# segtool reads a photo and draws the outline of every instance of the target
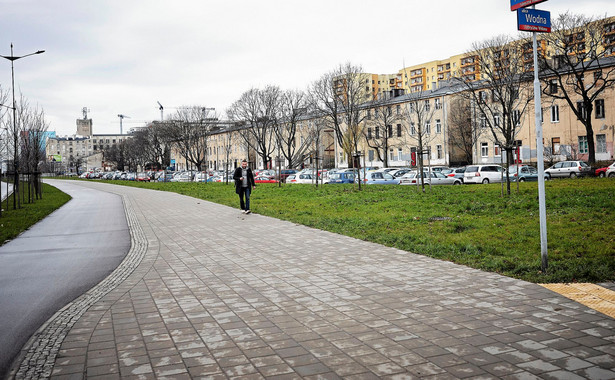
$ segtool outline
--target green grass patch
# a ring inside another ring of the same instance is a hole
[[[520,183],[520,192],[504,197],[500,196],[500,184],[434,187],[425,194],[417,192],[415,187],[397,186],[365,186],[360,193],[354,185],[327,185],[316,188],[310,185],[285,185],[280,188],[274,184],[260,184],[252,195],[251,204],[253,212],[365,240],[472,267],[534,282],[599,282],[615,280],[615,180],[588,178],[557,180],[546,182],[549,259],[549,270],[545,275],[541,271],[537,183]],[[238,208],[238,200],[232,184],[208,183],[143,183],[112,181],[120,184],[175,192]]]
[[[31,203],[23,203],[21,208],[13,210],[13,195],[8,196],[9,206],[7,209],[6,199],[1,203],[2,213],[0,220],[0,245],[16,237],[21,233],[63,205],[71,199],[69,195],[62,192],[56,188],[47,184],[43,184],[43,198]]]

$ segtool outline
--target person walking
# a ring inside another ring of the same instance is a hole
[[[252,171],[248,166],[248,162],[244,159],[241,163],[241,167],[237,167],[234,173],[233,178],[235,182],[235,186],[236,192],[239,196],[240,202],[240,207],[243,213],[247,214],[251,214],[250,205],[250,198],[251,190],[255,189],[255,184],[254,177]]]

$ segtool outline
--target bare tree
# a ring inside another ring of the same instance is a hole
[[[411,100],[405,104],[403,115],[405,121],[404,125],[406,130],[404,135],[408,141],[408,144],[416,146],[417,163],[418,169],[417,177],[420,181],[421,190],[425,193],[424,168],[424,156],[430,157],[431,151],[429,143],[434,139],[435,135],[431,130],[431,125],[435,110],[435,105],[432,106],[430,100],[425,92],[414,92],[412,96]]]
[[[38,107],[32,108],[22,94],[17,105],[17,110],[20,140],[19,153],[19,170],[27,176],[28,184],[28,189],[27,198],[28,202],[33,202],[35,198],[39,199],[42,194],[40,180],[39,167],[45,158],[45,134],[49,124],[45,120],[44,111]]]
[[[177,149],[180,154],[186,161],[194,166],[201,171],[207,162],[207,145],[208,137],[212,132],[216,124],[217,117],[208,115],[209,108],[197,106],[182,107],[164,123],[164,132],[165,140]]]
[[[359,143],[363,136],[363,120],[365,115],[362,109],[366,102],[373,100],[369,85],[370,76],[362,72],[362,67],[346,63],[327,73],[311,85],[309,92],[311,105],[326,121],[330,128],[334,130],[337,143],[342,148],[350,166],[354,166],[354,162],[350,159],[358,150]]]
[[[389,158],[388,153],[390,149],[399,145],[395,143],[395,135],[397,135],[397,126],[403,118],[400,105],[393,110],[392,106],[387,104],[388,102],[378,100],[374,102],[372,106],[366,110],[367,113],[365,123],[366,127],[363,131],[364,137],[367,145],[375,151],[378,161],[383,162],[384,167],[389,167]]]
[[[253,88],[243,93],[239,99],[233,103],[227,111],[227,114],[231,120],[239,123],[243,122],[245,127],[241,129],[240,135],[247,145],[255,151],[257,155],[261,157],[264,166],[267,167],[271,166],[273,152],[276,146],[275,135],[275,128],[278,122],[280,115],[280,104],[281,90],[276,86],[268,86],[262,90]]]
[[[473,160],[473,153],[480,135],[480,128],[475,128],[473,124],[472,106],[470,101],[460,96],[456,96],[451,102],[449,117],[449,138],[450,144],[454,151],[460,153],[454,157],[459,157],[460,161],[466,164],[471,164]]]
[[[578,120],[585,126],[588,152],[588,163],[595,163],[595,149],[594,134],[592,122],[592,113],[595,103],[605,90],[613,86],[615,82],[615,59],[613,55],[615,51],[612,47],[613,37],[604,36],[615,25],[604,18],[600,19],[567,13],[558,16],[552,23],[552,32],[543,36],[546,41],[548,48],[552,52],[550,56],[540,54],[540,64],[543,80],[543,93],[555,99],[564,100],[575,114]],[[597,105],[597,118],[601,117],[600,112],[604,115],[604,101]]]
[[[307,96],[303,91],[289,90],[281,93],[280,100],[280,118],[274,129],[279,149],[288,163],[289,168],[299,167],[312,144],[312,134],[308,133],[304,130],[302,120],[308,111]]]
[[[516,138],[521,128],[522,120],[530,102],[533,98],[532,87],[526,84],[532,77],[524,63],[524,52],[520,45],[522,41],[516,41],[504,34],[481,42],[474,43],[472,52],[467,54],[462,60],[462,67],[464,62],[472,62],[474,70],[478,69],[482,78],[475,77],[474,74],[468,75],[461,75],[458,79],[464,86],[466,90],[462,93],[476,110],[480,128],[486,128],[491,132],[493,139],[506,153],[506,182],[507,194],[511,195],[508,168],[513,159],[513,152],[516,147]]]

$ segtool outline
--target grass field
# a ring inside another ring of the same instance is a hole
[[[12,195],[8,197],[9,207],[6,207],[6,199],[2,204],[2,215],[0,218],[0,245],[7,241],[12,239],[49,214],[70,200],[70,196],[51,186],[43,184],[43,199],[38,200],[33,203],[26,203],[22,204],[22,208],[15,210],[12,209],[13,201]]]
[[[288,185],[260,184],[253,193],[251,201],[253,212],[445,260],[534,282],[598,282],[615,280],[615,180],[589,178],[582,179],[550,181],[546,183],[549,253],[549,268],[546,274],[541,273],[537,183],[521,183],[519,194],[501,197],[499,184],[487,185],[434,187],[425,194],[418,193],[415,187],[393,186],[366,186],[360,192],[353,185],[327,185],[316,188],[310,185]],[[238,201],[232,184],[207,183],[142,183],[111,181],[120,184],[175,192],[238,208]]]

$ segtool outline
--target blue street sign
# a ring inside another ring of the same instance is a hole
[[[527,7],[536,4],[543,2],[548,0],[511,0],[511,11],[514,11],[518,9]]]
[[[546,11],[539,10],[533,9],[517,9],[518,29],[520,31],[540,32],[551,33],[551,27],[550,12]]]

